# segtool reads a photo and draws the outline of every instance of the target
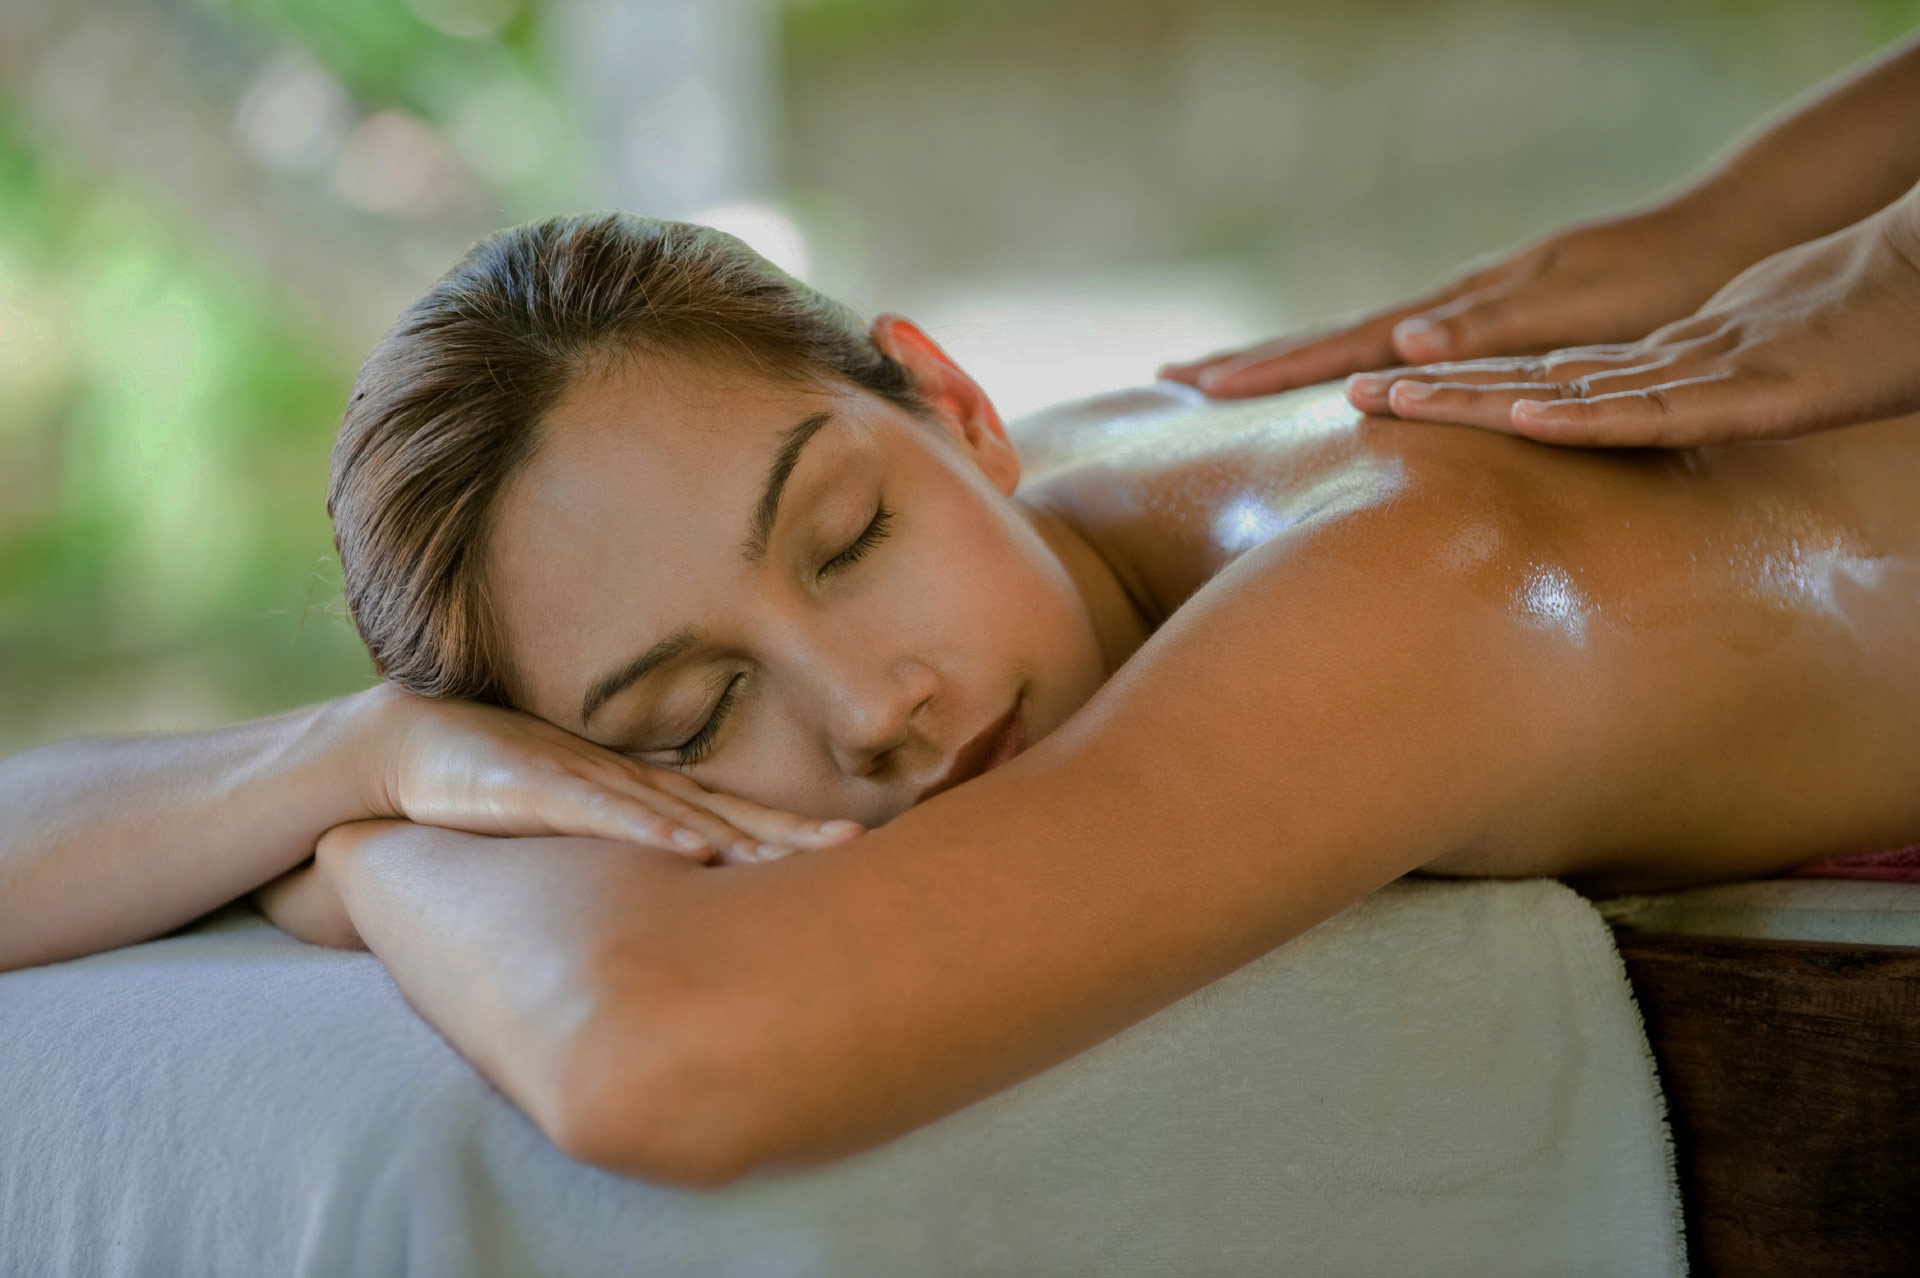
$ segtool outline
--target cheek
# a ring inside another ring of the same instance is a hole
[[[1105,672],[1091,618],[1071,577],[1029,524],[1002,499],[983,500],[969,492],[970,499],[952,502],[934,511],[943,518],[900,567],[911,576],[900,592],[914,601],[911,613],[939,632],[927,636],[934,643],[958,644],[992,676],[1005,677],[1010,663],[1023,675],[1034,677],[1049,700],[1075,708],[1103,681]]]

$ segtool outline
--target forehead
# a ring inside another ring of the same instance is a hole
[[[751,372],[671,359],[624,359],[580,375],[540,423],[541,444],[502,496],[559,517],[614,489],[631,500],[646,492],[662,514],[677,501],[699,508],[715,484],[755,485],[762,480],[772,440],[809,414],[837,411],[859,396],[846,389],[757,376]]]
[[[540,714],[560,713],[602,666],[629,657],[631,645],[657,640],[710,600],[737,594],[750,567],[739,550],[782,435],[808,416],[831,411],[834,421],[807,450],[831,452],[870,431],[875,402],[851,388],[809,386],[696,364],[630,360],[583,375],[541,423],[541,444],[497,498],[486,557],[487,590],[507,642],[515,701]]]

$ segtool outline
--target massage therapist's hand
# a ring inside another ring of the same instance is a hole
[[[1483,360],[1353,377],[1347,395],[1361,411],[1491,428],[1551,443],[1590,446],[1682,446],[1747,439],[1782,438],[1920,410],[1920,186],[1881,212],[1835,234],[1777,253],[1742,274],[1693,315],[1628,345],[1566,349],[1539,358]]]
[[[1570,228],[1519,249],[1469,266],[1464,273],[1430,294],[1331,328],[1279,338],[1253,347],[1161,369],[1160,376],[1190,384],[1219,399],[1258,396],[1390,366],[1542,351],[1570,345],[1628,341],[1690,313],[1764,252],[1734,244],[1717,218],[1720,196],[1696,195],[1651,209]]]
[[[790,851],[841,842],[862,832],[855,822],[815,821],[705,788],[675,770],[649,766],[523,713],[470,702],[424,698],[384,685],[364,694],[378,745],[363,774],[368,791],[367,816],[396,818],[490,835],[567,835],[614,839],[681,853],[699,860],[752,861],[774,859]]]

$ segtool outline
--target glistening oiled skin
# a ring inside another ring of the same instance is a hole
[[[1103,552],[1152,617],[1165,618],[1231,560],[1268,538],[1317,535],[1344,521],[1376,528],[1372,554],[1460,584],[1460,604],[1500,614],[1511,651],[1487,650],[1494,663],[1552,644],[1584,668],[1569,696],[1593,696],[1591,774],[1523,806],[1510,832],[1426,863],[1429,872],[1492,875],[1567,870],[1600,887],[1653,886],[1775,872],[1817,854],[1920,838],[1920,418],[1891,421],[1787,443],[1605,453],[1558,450],[1476,431],[1360,417],[1329,390],[1223,407],[1169,386],[1104,398],[1014,425],[1030,469],[1020,495],[1069,519]],[[1553,809],[1576,791],[1591,804],[1583,820]],[[1411,519],[1354,519],[1397,506]],[[1397,633],[1381,641],[1418,644],[1417,634]]]
[[[584,662],[549,645],[599,642],[576,605],[592,585],[625,649],[668,624],[670,603],[745,634],[770,717],[736,721],[740,781],[769,802],[785,758],[892,819],[857,840],[765,865],[718,869],[597,839],[495,839],[401,823],[345,828],[322,843],[317,864],[412,1003],[573,1156],[631,1175],[705,1184],[872,1146],[1050,1066],[1281,944],[1403,874],[1566,875],[1617,889],[1761,875],[1825,853],[1920,838],[1919,430],[1909,421],[1856,427],[1805,441],[1666,454],[1579,454],[1469,430],[1356,418],[1332,390],[1208,411],[1169,392],[1132,392],[1023,423],[1019,484],[986,399],[929,345],[894,344],[936,399],[927,423],[836,400],[850,425],[796,479],[791,565],[734,570],[730,532],[754,485],[665,516],[671,483],[623,501],[621,449],[648,447],[699,473],[708,494],[757,464],[764,436],[809,408],[709,380],[685,404],[740,426],[666,435],[675,401],[614,381],[553,430],[549,470],[531,469],[498,526],[528,534],[500,554],[498,581],[537,693],[564,715]],[[1007,698],[1007,669],[1026,672],[1042,734],[1017,758],[910,807],[911,781]],[[857,529],[875,490],[900,494],[900,532],[837,584],[816,590],[811,566]],[[1092,638],[1126,634],[1142,635],[1114,673],[1075,706]],[[793,735],[816,720],[780,711],[785,697],[831,731],[833,754]],[[538,543],[589,507],[609,522]],[[672,520],[714,519],[713,533],[672,537]]]

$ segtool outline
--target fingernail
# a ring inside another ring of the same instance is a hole
[[[817,833],[822,837],[832,839],[846,838],[864,833],[864,826],[852,820],[836,819],[819,823],[816,827]]]
[[[1390,379],[1375,375],[1355,374],[1348,379],[1348,393],[1371,397],[1382,396],[1392,384]]]
[[[1424,360],[1444,355],[1446,344],[1444,331],[1423,318],[1413,318],[1399,322],[1393,329],[1393,339],[1395,346],[1409,348],[1407,352],[1412,358]]]
[[[759,843],[756,850],[760,858],[764,861],[778,860],[790,854],[794,849],[770,843]]]
[[[1227,375],[1221,368],[1207,369],[1196,376],[1195,382],[1198,388],[1205,392],[1210,392],[1225,381]]]
[[[1410,381],[1400,381],[1392,384],[1390,395],[1397,400],[1418,403],[1429,399],[1434,389],[1426,383]]]
[[[682,827],[674,830],[670,837],[672,842],[678,846],[689,851],[712,851],[711,846],[707,840],[692,830]]]
[[[1523,418],[1532,419],[1538,417],[1547,406],[1546,401],[1519,400],[1512,405],[1510,410],[1511,418],[1517,422]]]

